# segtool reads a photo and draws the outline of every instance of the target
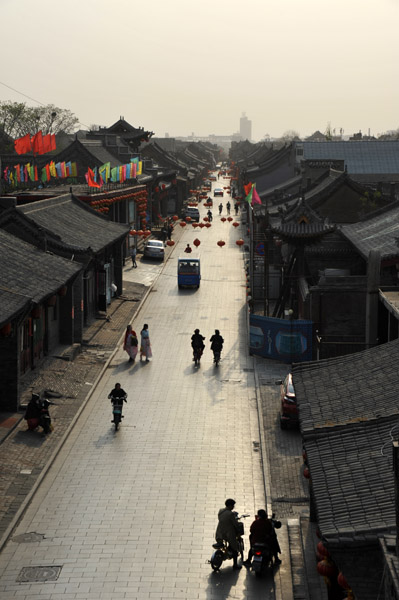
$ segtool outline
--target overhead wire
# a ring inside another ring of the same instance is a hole
[[[42,106],[46,106],[45,104],[40,101],[37,100],[28,95],[23,93],[16,89],[1,81],[0,80],[0,84],[17,93],[21,95]],[[79,121],[79,124],[90,129],[90,127],[83,123]]]

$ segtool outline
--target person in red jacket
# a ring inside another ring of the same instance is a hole
[[[269,547],[272,555],[273,555],[275,564],[280,564],[281,562],[277,555],[280,550],[272,519],[269,519],[265,510],[259,509],[256,516],[255,521],[251,524],[249,540],[250,540],[250,548],[247,561],[243,563],[246,566],[250,566],[252,557],[253,556],[252,547],[256,544],[267,544]]]

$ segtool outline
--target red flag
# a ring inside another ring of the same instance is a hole
[[[250,181],[248,184],[244,185],[245,194],[247,197],[250,192],[252,188],[252,184]]]
[[[32,150],[31,145],[30,134],[26,134],[25,136],[17,139],[14,142],[15,151],[19,154],[23,154],[31,151]]]
[[[46,153],[51,151],[52,150],[51,145],[51,134],[48,134],[42,137],[43,145],[43,152]]]
[[[38,174],[37,167],[35,164],[34,171],[34,180],[37,181],[38,181]]]
[[[94,173],[92,169],[88,168],[88,171],[86,175],[86,179],[89,186],[92,187],[100,188],[101,186],[99,183],[95,182],[94,175]]]
[[[42,132],[41,130],[35,134],[31,139],[32,149],[35,154],[44,154],[43,145],[43,141]]]
[[[49,164],[46,164],[45,167],[47,177],[47,181],[50,181],[51,177],[50,168]]]
[[[51,151],[56,150],[56,143],[55,134],[51,134]]]

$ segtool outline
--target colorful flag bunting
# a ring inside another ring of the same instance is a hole
[[[94,177],[94,173],[92,169],[90,168],[88,168],[88,170],[85,176],[87,183],[89,187],[94,187],[99,188],[101,187],[100,184],[95,181]]]

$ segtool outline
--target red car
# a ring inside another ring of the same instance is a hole
[[[281,404],[280,413],[280,425],[281,429],[287,429],[288,426],[297,426],[299,422],[299,416],[295,390],[292,381],[292,375],[290,372],[284,380],[276,381],[276,384],[280,384],[280,400]]]

